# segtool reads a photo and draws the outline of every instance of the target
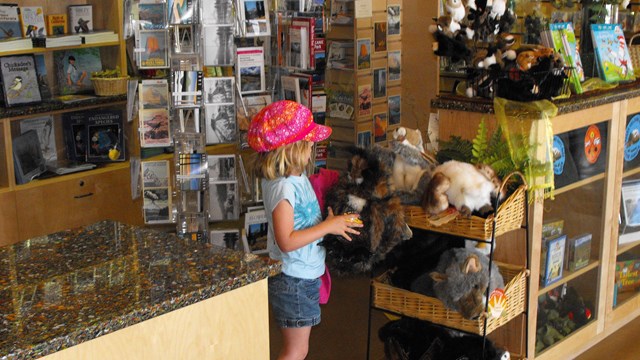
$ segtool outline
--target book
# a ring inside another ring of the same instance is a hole
[[[544,266],[544,272],[540,273],[543,275],[542,283],[544,287],[548,286],[553,283],[561,279],[563,274],[564,257],[567,235],[560,235],[560,236],[547,240],[545,243],[546,250]]]
[[[2,49],[0,52],[7,52],[21,50],[27,50],[33,48],[33,44],[32,39],[28,38],[3,38],[5,39],[0,38],[0,49]]]
[[[33,47],[53,48],[58,47],[82,45],[82,37],[76,34],[77,35],[52,35],[45,37],[41,37],[33,38],[32,41]]]
[[[573,237],[567,240],[566,259],[566,269],[573,272],[582,268],[588,265],[590,260],[591,250],[592,234],[586,233],[581,235]]]
[[[306,53],[308,56],[307,66],[305,69],[313,70],[316,66],[315,61],[315,48],[316,38],[315,29],[316,27],[315,22],[316,22],[314,17],[294,17],[291,22],[291,26],[305,28],[307,36],[306,43]]]
[[[51,162],[57,160],[57,150],[56,146],[54,120],[51,115],[50,115],[26,119],[20,121],[20,133],[23,134],[28,131],[33,130],[37,133],[42,154],[45,162]]]
[[[18,55],[10,56],[0,57],[0,77],[2,98],[6,107],[39,102],[42,100],[39,87],[36,69],[35,59],[33,55]]]
[[[21,27],[17,4],[0,4],[0,40],[4,39],[13,38],[18,38],[22,36]]]
[[[243,94],[264,92],[266,88],[265,81],[265,66],[264,49],[261,47],[243,47],[236,50],[237,57],[236,68],[236,83],[239,85],[240,91]]]
[[[69,28],[71,33],[85,33],[93,31],[93,6],[89,4],[83,5],[69,5],[68,10]]]
[[[315,122],[321,124],[325,124],[326,120],[327,104],[327,93],[323,90],[317,90],[312,92],[312,106],[311,108]]]
[[[86,161],[87,147],[87,136],[86,121],[88,114],[86,111],[78,111],[74,112],[67,112],[62,114],[63,126],[63,136],[66,148],[67,158],[73,161]]]
[[[282,96],[284,100],[289,100],[300,103],[301,102],[300,87],[299,81],[297,77],[291,76],[281,76],[281,87],[283,92]]]
[[[631,260],[616,261],[614,280],[615,279],[614,289],[613,304],[614,308],[617,305],[618,295],[623,292],[632,292],[640,290],[640,260],[636,259],[629,259]]]
[[[48,73],[45,61],[45,55],[41,54],[34,55],[35,60],[36,72],[38,80],[38,83],[42,100],[48,100],[52,98],[51,88],[49,82],[47,74]]]
[[[313,44],[314,59],[315,67],[316,72],[320,74],[324,78],[324,70],[326,66],[326,38],[315,37]],[[321,81],[316,80],[315,83],[320,83]]]
[[[544,222],[542,226],[542,239],[547,240],[559,236],[563,233],[564,225],[564,219],[558,219],[556,220],[549,220]]]
[[[594,50],[596,55],[600,77],[607,82],[634,81],[635,77],[632,63],[622,28],[620,24],[591,24],[592,37]]]
[[[90,80],[90,74],[93,72],[102,71],[102,63],[99,48],[83,48],[77,49],[54,51],[53,55],[59,91],[60,95],[94,93],[93,85]]]
[[[246,235],[249,251],[254,254],[264,254],[268,252],[267,240],[268,224],[265,209],[261,208],[250,211],[245,214],[244,230]]]
[[[354,20],[354,1],[344,0],[331,0],[330,11],[330,20],[332,24],[345,25],[352,24]]]
[[[86,161],[91,162],[100,162],[125,161],[125,150],[123,120],[122,111],[118,109],[98,109],[90,111],[86,118],[87,138],[86,144],[88,144]]]
[[[46,30],[48,35],[62,35],[67,34],[68,24],[67,14],[45,14],[45,20]]]
[[[35,37],[42,37],[47,35],[47,32],[43,10],[42,6],[23,6],[19,8],[19,12],[22,36],[34,38]]]
[[[108,30],[102,31],[94,31],[87,33],[81,33],[80,36],[82,40],[82,44],[92,44],[108,42],[113,42],[118,41],[119,37],[114,31]]]
[[[308,52],[309,46],[307,29],[305,27],[290,25],[288,33],[288,38],[289,42],[287,50],[287,65],[288,67],[305,70],[309,67],[308,63],[309,59]]]
[[[572,22],[562,22],[560,23],[553,23],[549,24],[549,31],[550,31],[554,49],[561,54],[567,66],[572,68],[569,75],[570,82],[572,86],[572,90],[577,94],[581,94],[583,91],[581,83],[585,80],[584,75],[584,69],[583,69],[579,51],[578,51],[576,38]]]
[[[142,30],[162,30],[167,27],[166,12],[167,8],[164,2],[140,2],[138,5],[138,18],[141,31]]]
[[[169,24],[192,24],[194,19],[194,0],[168,0],[167,2],[168,20]]]
[[[353,41],[330,41],[328,50],[327,55],[327,68],[332,69],[353,69],[354,65],[354,56]]]

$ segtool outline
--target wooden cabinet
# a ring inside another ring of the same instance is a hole
[[[528,359],[557,359],[572,358],[614,332],[640,314],[640,297],[638,292],[626,293],[614,300],[615,274],[616,261],[624,254],[631,254],[640,259],[640,234],[628,244],[618,246],[619,219],[622,181],[640,178],[640,168],[623,169],[626,127],[630,117],[640,113],[640,93],[632,86],[610,92],[557,103],[559,114],[551,119],[554,135],[570,134],[575,135],[595,124],[602,130],[602,168],[590,174],[584,174],[567,185],[555,189],[553,199],[536,196],[530,206],[530,254],[531,278],[528,299],[529,303],[528,326]],[[591,310],[591,318],[584,324],[556,343],[536,353],[536,343],[537,315],[539,299],[546,294],[565,286],[576,289]],[[592,233],[591,256],[588,266],[572,272],[564,270],[562,279],[545,287],[540,281],[540,266],[545,260],[540,253],[543,249],[542,224],[554,219],[564,219],[564,233],[570,237],[585,233]],[[440,121],[440,140],[447,140],[452,134],[472,139],[482,118],[493,126],[497,126],[492,103],[457,99],[457,105],[468,103],[455,110],[450,110],[456,101],[442,97],[431,103],[438,110]],[[517,242],[503,241],[498,238],[496,254],[497,260],[515,263],[524,255]]]
[[[20,133],[20,121],[50,114],[53,118],[57,159],[67,158],[64,142],[62,123],[62,114],[72,111],[89,111],[106,107],[119,108],[126,114],[126,96],[111,97],[99,97],[88,102],[65,104],[55,100],[48,100],[27,106],[0,107],[0,223],[0,245],[9,244],[35,236],[42,235],[107,218],[115,219],[134,224],[142,224],[141,206],[139,202],[131,200],[129,162],[106,164],[90,171],[41,180],[35,180],[20,186],[15,180],[15,171],[12,146],[13,141]],[[68,5],[89,4],[93,6],[93,30],[113,30],[120,40],[95,44],[49,48],[37,48],[15,51],[0,51],[0,56],[27,54],[43,55],[46,71],[46,81],[53,96],[59,95],[54,58],[54,51],[94,47],[99,49],[103,68],[114,68],[127,69],[126,46],[122,34],[123,2],[119,0],[16,0],[17,6],[42,6],[44,14],[67,14]],[[125,121],[126,142],[133,139],[131,126]],[[136,148],[125,145],[128,150]]]

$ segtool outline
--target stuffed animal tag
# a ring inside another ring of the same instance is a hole
[[[503,289],[498,288],[491,292],[489,299],[488,312],[489,316],[488,319],[499,318],[502,314],[507,305],[507,296]]]

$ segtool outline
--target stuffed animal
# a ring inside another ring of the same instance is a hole
[[[428,322],[410,318],[403,318],[385,324],[378,332],[380,340],[384,343],[385,359],[417,360],[458,360],[462,359],[473,360],[511,360],[509,351],[499,348],[489,339],[483,340],[483,336],[471,335],[432,324]]]
[[[445,9],[447,13],[451,16],[452,20],[459,23],[465,18],[466,11],[464,6],[461,0],[446,0],[445,5]]]
[[[393,139],[403,145],[410,146],[421,152],[425,151],[424,150],[424,145],[422,135],[419,129],[408,129],[402,126],[397,128],[393,131]]]
[[[475,250],[463,248],[454,248],[443,253],[434,271],[423,274],[414,281],[411,288],[415,292],[438,298],[447,308],[457,311],[464,317],[468,319],[476,319],[485,311],[486,291],[490,293],[497,288],[504,288],[504,280],[495,263],[491,263],[491,274],[489,274],[489,257]]]
[[[449,208],[449,200],[445,192],[450,188],[451,184],[450,179],[441,172],[437,172],[432,177],[424,193],[422,205],[426,213],[434,215],[439,213]]]
[[[491,203],[492,196],[499,197],[500,187],[500,181],[491,168],[486,165],[477,166],[467,163],[454,160],[450,160],[438,166],[433,170],[433,174],[441,173],[451,182],[444,192],[448,199],[449,203],[455,207],[463,216],[470,217],[473,211],[477,211],[482,215],[487,213],[493,210]],[[422,205],[425,210],[432,209],[431,200],[438,195],[436,191],[441,192],[442,188],[438,188],[432,181],[424,191]],[[491,172],[494,176],[490,177]]]

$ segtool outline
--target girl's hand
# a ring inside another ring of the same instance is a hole
[[[329,233],[335,235],[339,235],[343,237],[349,241],[352,241],[351,237],[348,235],[349,233],[359,235],[360,232],[353,228],[359,228],[363,227],[363,224],[359,217],[359,214],[354,213],[350,214],[334,215],[331,207],[328,207],[328,215],[325,221],[329,227]]]

